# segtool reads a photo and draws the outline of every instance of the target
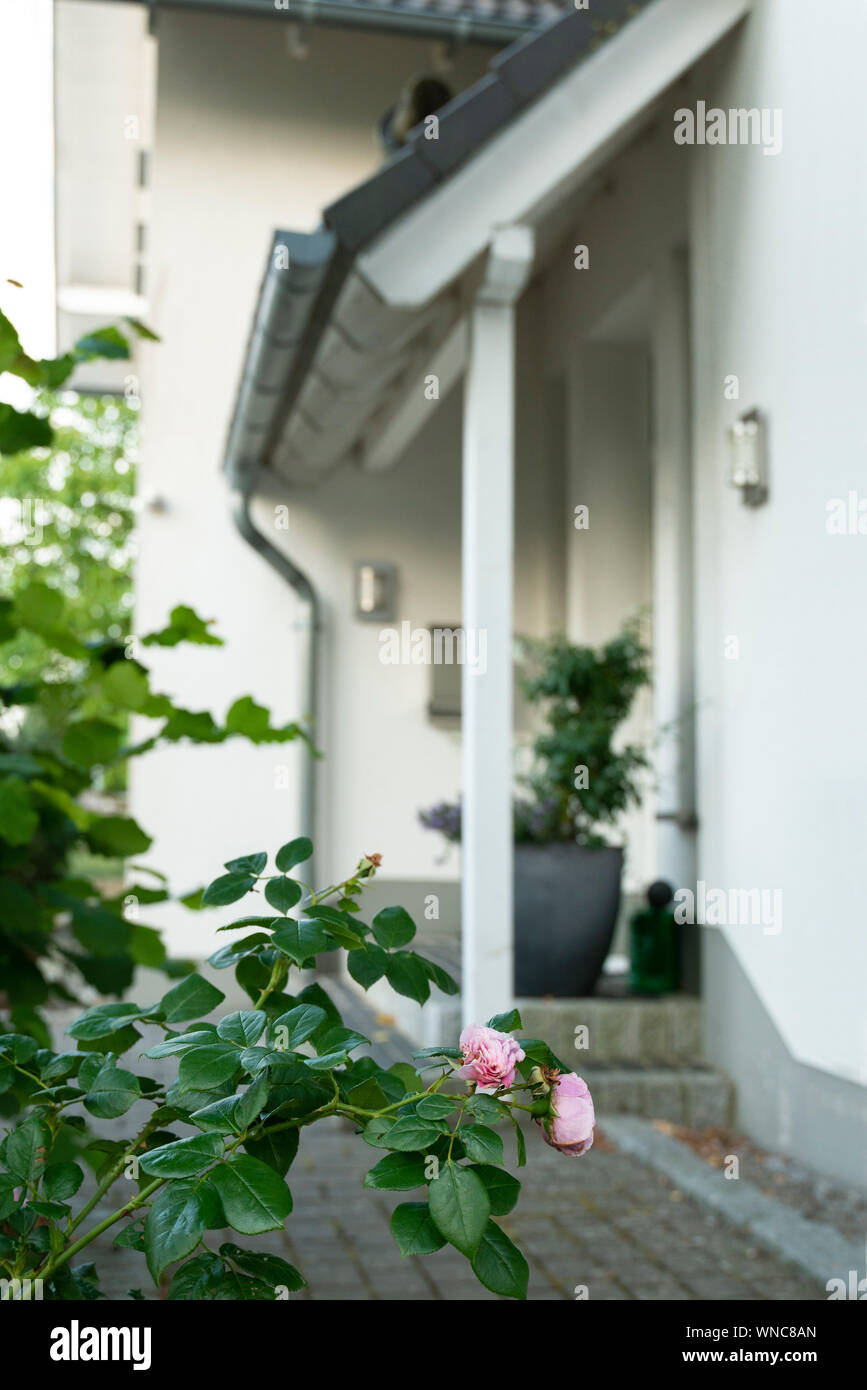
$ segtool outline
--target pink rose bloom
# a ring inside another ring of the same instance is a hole
[[[537,1120],[543,1131],[543,1136],[548,1144],[571,1156],[580,1156],[592,1146],[595,1121],[594,1105],[588,1088],[583,1079],[574,1073],[559,1074],[553,1082],[550,1097],[551,1108],[549,1116]]]
[[[460,1048],[465,1062],[457,1074],[463,1079],[474,1082],[483,1090],[494,1090],[500,1087],[509,1087],[514,1083],[516,1065],[525,1058],[525,1054],[516,1040],[507,1034],[480,1024],[473,1024],[464,1029],[460,1036]]]

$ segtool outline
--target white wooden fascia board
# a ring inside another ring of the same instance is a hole
[[[439,294],[482,253],[497,225],[534,222],[541,208],[576,185],[615,138],[674,81],[748,13],[753,0],[656,0],[617,35],[562,79],[458,171],[389,229],[359,258],[358,267],[382,299],[395,306],[420,306]]]

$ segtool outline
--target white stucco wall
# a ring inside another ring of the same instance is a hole
[[[150,651],[159,684],[190,706],[222,714],[236,695],[250,693],[283,721],[304,712],[296,604],[291,591],[235,533],[219,466],[256,295],[273,228],[313,229],[323,206],[378,167],[372,126],[408,78],[429,63],[429,45],[397,38],[313,28],[309,59],[299,64],[288,55],[283,25],[168,13],[158,16],[159,72],[154,163],[150,317],[164,341],[145,354],[141,496],[164,501],[164,510],[142,510],[137,581],[139,630],[161,623],[173,602],[188,602],[215,621],[227,647]],[[417,808],[460,791],[459,735],[427,722],[428,668],[381,664],[377,626],[354,621],[351,568],[355,559],[388,559],[399,567],[398,622],[422,625],[460,620],[460,400],[442,402],[400,465],[389,475],[368,478],[347,466],[316,492],[258,500],[256,523],[308,573],[322,596],[324,617],[319,828],[320,874],[350,870],[361,852],[383,852],[387,877],[424,880],[457,876],[458,857],[442,861],[442,843],[417,825]],[[179,747],[155,753],[135,766],[131,791],[134,813],[158,835],[150,856],[181,890],[208,879],[233,854],[277,844],[297,832],[299,751],[296,745],[259,748],[237,741],[216,749]],[[539,631],[557,598],[543,554],[550,553],[547,494],[530,478],[523,480],[518,625]],[[174,907],[163,914],[173,948],[190,952],[212,948],[212,924]],[[462,49],[451,81],[459,90],[485,67],[489,51]],[[274,527],[274,502],[289,502],[289,532]],[[527,466],[538,470],[538,450],[532,449]],[[526,426],[533,444],[532,408]]]
[[[867,825],[867,745],[864,738],[864,687],[867,676],[863,602],[867,577],[867,536],[826,534],[826,504],[854,489],[866,496],[864,383],[867,378],[867,273],[863,251],[867,204],[867,130],[862,91],[867,12],[859,0],[838,0],[817,12],[809,0],[762,0],[740,36],[694,73],[688,104],[781,108],[784,149],[773,157],[754,147],[683,148],[693,179],[696,550],[699,742],[700,875],[710,886],[782,889],[782,931],[770,936],[754,925],[731,928],[725,935],[794,1057],[843,1077],[867,1081],[867,943],[862,866]],[[756,405],[767,415],[770,433],[770,500],[752,511],[726,483],[725,429],[739,413]],[[733,372],[740,378],[740,402],[724,399],[724,378]],[[739,640],[739,658],[726,659],[724,642],[732,635]]]

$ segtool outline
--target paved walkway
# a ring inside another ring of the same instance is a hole
[[[664,1176],[602,1141],[581,1159],[568,1159],[551,1150],[534,1130],[527,1133],[528,1164],[520,1171],[514,1167],[514,1136],[504,1132],[509,1167],[524,1184],[516,1211],[500,1221],[531,1263],[530,1300],[589,1298],[593,1300],[824,1300],[825,1289],[756,1244],[755,1238],[722,1220],[682,1193]],[[368,1146],[345,1120],[334,1119],[303,1130],[301,1150],[288,1176],[295,1207],[285,1230],[254,1238],[211,1232],[207,1243],[215,1250],[224,1239],[283,1255],[300,1269],[309,1287],[291,1297],[324,1300],[486,1300],[494,1297],[477,1282],[466,1260],[449,1246],[431,1256],[401,1259],[388,1227],[391,1210],[401,1201],[420,1200],[421,1193],[385,1193],[361,1188],[364,1173],[382,1157],[382,1151]],[[146,1298],[157,1297],[139,1254],[113,1249],[108,1235],[95,1244],[102,1288],[109,1298],[124,1299],[129,1288],[139,1288]],[[326,982],[348,1023],[378,1040],[373,1050],[384,1066],[412,1050],[384,1034],[362,1002],[331,979]],[[116,1123],[120,1132],[128,1128],[128,1116]]]
[[[756,1245],[756,1240],[709,1213],[639,1161],[599,1145],[582,1159],[564,1159],[528,1133],[528,1165],[518,1175],[525,1186],[517,1209],[500,1222],[525,1253],[531,1266],[530,1300],[573,1299],[582,1285],[591,1300],[824,1300],[825,1290]],[[370,1191],[360,1186],[364,1174],[382,1154],[364,1143],[345,1122],[336,1119],[308,1129],[289,1178],[295,1206],[285,1231],[240,1239],[241,1244],[284,1255],[305,1274],[309,1288],[291,1297],[330,1300],[485,1300],[493,1297],[475,1279],[465,1259],[449,1248],[423,1258],[401,1260],[387,1223],[397,1202],[418,1199],[419,1194]],[[107,1237],[97,1244],[103,1291],[111,1298],[122,1299],[130,1287],[139,1287],[147,1298],[156,1297],[140,1256],[128,1250],[112,1250]],[[235,1233],[213,1233],[209,1242],[215,1249],[223,1239],[240,1241]]]

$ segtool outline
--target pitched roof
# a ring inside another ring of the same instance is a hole
[[[367,469],[383,466],[377,444],[403,392],[415,393],[432,357],[443,357],[450,370],[460,349],[460,325],[475,258],[483,254],[492,227],[513,221],[542,221],[556,202],[576,190],[627,139],[667,87],[748,12],[752,0],[593,0],[592,12],[574,11],[495,56],[485,76],[439,112],[438,139],[425,139],[423,127],[370,178],[325,209],[323,227],[311,235],[277,231],[263,279],[223,462],[232,487],[251,490],[261,469],[272,470],[297,483],[313,483],[352,456]]]
[[[569,12],[573,7],[572,0],[282,0],[279,8],[274,0],[125,0],[125,3],[148,3],[152,9],[207,10],[218,13],[258,16],[304,24],[318,23],[358,28],[374,28],[417,35],[496,44],[504,44]]]
[[[245,486],[263,464],[291,473],[283,464],[291,454],[307,455],[316,468],[316,424],[302,409],[294,423],[295,443],[282,438],[284,427],[323,334],[334,344],[330,368],[340,389],[372,395],[381,382],[372,382],[366,335],[382,308],[358,276],[349,275],[355,256],[385,228],[463,165],[476,150],[540,97],[567,70],[592,52],[650,0],[594,0],[593,13],[572,8],[562,19],[525,36],[494,57],[485,76],[440,111],[438,140],[427,141],[418,127],[405,146],[368,179],[324,210],[322,229],[310,235],[277,230],[260,291],[223,463],[233,486]],[[379,330],[390,335],[390,348],[418,339],[419,333],[442,337],[442,312],[434,310],[428,320],[394,315]],[[339,298],[342,306],[339,324],[331,316]],[[339,448],[339,439],[331,432],[329,446]]]

